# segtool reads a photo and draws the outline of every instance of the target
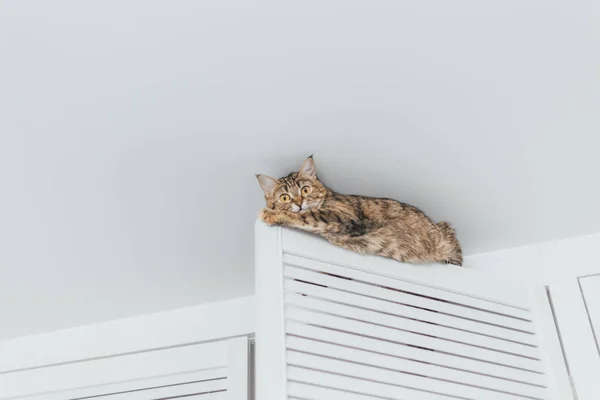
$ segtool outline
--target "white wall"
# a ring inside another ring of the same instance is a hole
[[[512,248],[476,255],[465,257],[465,266],[479,270],[483,272],[516,280],[543,285],[561,284],[567,279],[592,274],[600,273],[600,233],[589,235]]]
[[[600,168],[599,0],[176,0],[4,0],[0,2],[0,339],[8,338],[199,304],[253,293],[253,223],[263,200],[254,173],[286,174],[314,151],[321,178],[339,192],[391,197],[419,206],[435,219],[449,219],[456,227],[467,254],[595,232],[600,224],[598,172]]]

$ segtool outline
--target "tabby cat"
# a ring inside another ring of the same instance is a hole
[[[317,177],[315,163],[311,155],[303,164],[299,171],[276,180],[265,175],[257,175],[259,183],[264,192],[267,207],[260,212],[259,218],[269,225],[283,225],[321,235],[331,243],[359,253],[382,256],[409,263],[440,262],[462,266],[462,252],[454,230],[447,222],[435,223],[420,210],[413,206],[390,199],[338,194],[324,186]]]

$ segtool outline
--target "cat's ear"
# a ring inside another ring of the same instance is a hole
[[[256,176],[261,187],[266,195],[268,195],[276,186],[278,182],[277,180],[265,175],[259,174],[256,175]]]
[[[312,154],[311,156],[306,159],[302,165],[300,169],[298,174],[298,178],[302,179],[315,180],[316,178],[316,167],[313,158]]]

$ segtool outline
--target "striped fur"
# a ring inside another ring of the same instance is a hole
[[[362,254],[369,254],[392,258],[399,261],[411,263],[440,262],[462,266],[462,252],[454,229],[446,222],[435,223],[416,207],[390,199],[338,194],[327,188],[317,179],[314,161],[311,155],[303,164],[300,171],[279,179],[275,179],[262,175],[257,175],[260,184],[264,191],[267,206],[259,214],[260,219],[270,225],[283,225],[321,235],[331,243]],[[309,194],[303,194],[301,189],[307,186],[311,189]],[[289,195],[289,201],[282,201],[282,195]]]

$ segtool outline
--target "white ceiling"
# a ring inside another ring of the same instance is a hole
[[[421,207],[435,219],[448,219],[456,226],[467,254],[599,231],[600,107],[600,6],[596,0],[510,0],[498,2],[429,0],[422,2],[325,0],[296,2],[200,1],[112,1],[4,1],[0,15],[0,339],[239,296],[253,293],[253,223],[263,200],[254,173],[280,176],[298,167],[304,158],[314,152],[320,177],[336,191],[397,198]]]

